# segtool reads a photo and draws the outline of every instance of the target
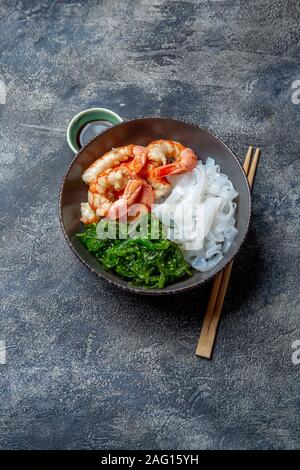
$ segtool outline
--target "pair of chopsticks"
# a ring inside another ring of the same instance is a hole
[[[222,271],[218,273],[214,280],[210,298],[204,319],[195,355],[209,359],[211,358],[213,348],[217,330],[228,285],[233,264],[232,260]],[[250,190],[252,189],[254,179],[259,158],[260,152],[260,148],[256,148],[253,159],[253,147],[250,146],[247,153],[243,167],[247,177]]]

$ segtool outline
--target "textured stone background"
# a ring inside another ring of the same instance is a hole
[[[8,1],[0,0],[0,76],[2,92],[0,139],[1,145],[1,303],[0,340],[7,340],[7,364],[0,367],[0,448],[63,448],[163,449],[299,448],[299,367],[292,363],[292,342],[299,338],[299,147],[300,105],[292,105],[292,82],[300,77],[299,2],[282,0],[124,1]],[[76,112],[94,105],[107,106],[129,118],[148,116],[168,116],[202,124],[217,133],[242,159],[250,142],[260,146],[263,154],[255,184],[252,224],[248,239],[236,261],[212,363],[193,356],[211,285],[176,298],[139,298],[117,290],[99,279],[78,262],[66,244],[58,220],[58,193],[62,177],[72,157],[66,142],[66,125]]]

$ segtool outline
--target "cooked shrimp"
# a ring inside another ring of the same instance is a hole
[[[98,221],[99,219],[96,214],[94,210],[93,210],[88,202],[84,203],[81,203],[81,214],[82,216],[80,220],[85,224],[90,224]]]
[[[154,204],[155,200],[155,195],[152,187],[150,184],[144,183],[140,194],[138,197],[138,201],[141,205],[145,206],[148,210],[148,212],[151,208],[152,204]]]
[[[168,140],[160,139],[161,140],[154,141],[149,144],[147,148],[148,150],[148,156],[149,160],[159,165],[167,165],[167,158],[177,158],[185,147],[180,143]]]
[[[169,175],[182,174],[193,170],[197,164],[197,157],[193,150],[189,148],[184,148],[178,153],[171,158],[175,158],[175,162],[159,167],[154,171],[157,176],[164,177]]]
[[[116,199],[117,196],[125,189],[129,179],[135,176],[144,166],[147,160],[147,148],[140,146],[133,146],[132,153],[134,157],[131,161],[121,164],[114,168],[109,168],[98,175],[96,179],[91,182],[89,187],[88,198],[90,206],[96,213],[96,215],[101,217],[106,216],[112,204]]]
[[[139,178],[135,178],[130,180],[127,184],[124,192],[122,196],[116,201],[112,205],[109,210],[108,217],[115,220],[117,218],[123,218],[128,212],[129,208],[132,204],[137,203],[143,206],[148,210],[150,210],[151,206],[154,202],[154,193],[152,187],[148,184],[143,179]]]
[[[124,189],[128,181],[130,176],[134,176],[140,172],[144,166],[147,160],[147,148],[140,146],[134,146],[132,150],[134,157],[131,161],[123,163],[113,168],[109,168],[104,171],[97,176],[90,184],[97,183],[97,191],[101,194],[105,194],[108,190],[112,189],[116,191],[120,191]]]
[[[130,177],[130,173],[126,168],[122,169],[118,168],[114,170],[109,169],[98,176],[98,178],[89,185],[88,196],[88,201],[91,208],[98,217],[105,217],[107,214],[112,204],[117,198],[120,193],[126,186]]]
[[[151,143],[146,147],[132,144],[112,150],[98,159],[84,172],[82,177],[83,181],[89,185],[88,202],[82,205],[82,221],[87,224],[106,216],[115,219],[128,213],[129,208],[135,203],[141,206],[140,212],[150,209],[155,200],[160,198],[168,193],[171,187],[170,182],[165,178],[169,175],[184,173],[193,169],[197,163],[197,158],[193,151],[177,142],[161,139]],[[170,159],[175,161],[170,163]]]
[[[159,168],[154,164],[150,162],[149,161],[145,168],[145,173],[143,170],[143,173],[147,182],[151,185],[154,190],[155,199],[158,199],[168,194],[171,188],[171,184],[170,183],[166,178],[158,176],[156,173],[156,169]]]
[[[129,160],[130,157],[135,157],[133,161],[133,170],[140,168],[141,169],[146,162],[147,149],[144,147],[131,144],[126,146],[125,146],[114,149],[108,152],[99,158],[90,165],[85,171],[82,176],[83,181],[87,184],[89,184],[96,179],[98,175],[109,169],[115,168],[117,166],[121,163]]]
[[[119,166],[114,169],[109,169],[100,174],[95,181],[91,183],[91,187],[93,184],[95,187],[95,192],[97,192],[104,195],[108,192],[112,190],[118,192],[124,190],[129,179],[131,174],[128,168],[124,166],[124,167]]]
[[[133,160],[126,164],[125,162],[124,167],[125,165],[130,169],[131,173],[136,174],[138,174],[146,164],[148,155],[148,151],[147,147],[142,146],[138,145],[135,145],[132,151],[132,152],[134,156]]]
[[[89,188],[88,195],[88,202],[90,206],[95,212],[98,217],[102,217],[106,216],[112,204],[116,200],[115,195],[112,191],[108,192],[104,195],[99,193],[97,183],[92,183]]]

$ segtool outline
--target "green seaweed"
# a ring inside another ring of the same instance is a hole
[[[112,272],[134,285],[150,288],[162,288],[175,282],[186,275],[192,275],[189,266],[184,259],[182,252],[179,246],[165,237],[164,228],[161,222],[149,215],[145,224],[126,224],[104,220],[97,224],[85,225],[82,233],[78,233],[77,236],[81,242],[96,258],[105,270]],[[115,233],[115,238],[108,237],[110,233]]]

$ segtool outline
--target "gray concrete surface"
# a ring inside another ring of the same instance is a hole
[[[292,362],[292,343],[300,338],[299,323],[299,150],[300,104],[292,104],[293,82],[300,78],[299,1],[271,0],[173,1],[169,0],[105,1],[8,1],[0,0],[0,40],[1,244],[1,299],[0,340],[6,340],[6,365],[0,365],[0,447],[6,449],[100,448],[105,449],[251,449],[299,449],[299,366]],[[235,264],[213,359],[211,363],[194,357],[194,351],[211,285],[176,298],[140,298],[119,291],[99,279],[78,262],[66,244],[58,221],[58,193],[62,177],[72,157],[66,142],[66,126],[73,115],[84,108],[97,105],[109,107],[127,117],[168,116],[203,124],[222,138],[242,159],[250,142],[262,147],[262,157],[255,185],[251,229],[246,243]]]

